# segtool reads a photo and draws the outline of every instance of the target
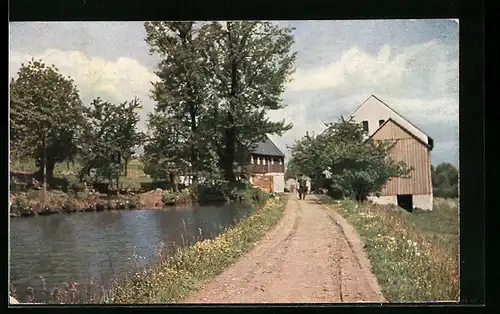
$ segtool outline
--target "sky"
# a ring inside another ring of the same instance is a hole
[[[287,160],[290,156],[290,146],[307,131],[319,133],[324,129],[324,123],[349,115],[366,99],[373,94],[393,108],[434,139],[435,146],[431,154],[432,163],[450,162],[458,167],[459,149],[458,124],[459,108],[459,25],[457,20],[345,20],[341,21],[281,21],[277,23],[294,27],[295,42],[291,49],[297,52],[296,70],[283,95],[284,109],[268,113],[271,119],[278,120],[284,118],[295,126],[281,137],[269,136],[285,154]],[[138,127],[145,131],[147,113],[153,110],[155,104],[149,97],[152,82],[158,80],[154,72],[160,58],[150,54],[146,43],[143,22],[23,22],[9,24],[9,77],[17,77],[17,71],[22,63],[34,58],[56,66],[62,74],[74,79],[84,103],[88,104],[97,96],[104,100],[117,103],[139,97],[144,107],[140,112],[141,120]]]

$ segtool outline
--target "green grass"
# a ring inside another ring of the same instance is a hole
[[[432,211],[424,211],[420,210],[409,213],[401,210],[400,212],[408,213],[405,215],[401,215],[406,222],[430,238],[436,238],[440,240],[445,244],[452,254],[458,254],[459,242],[459,220],[458,199],[451,199],[435,198],[433,209]]]
[[[139,159],[134,158],[128,163],[127,168],[128,177],[124,175],[120,176],[120,181],[123,185],[123,187],[140,188],[140,183],[152,182],[151,178],[143,172],[144,166]],[[76,177],[82,166],[77,162],[73,163],[64,162],[62,163],[56,163],[54,170],[54,177],[58,178],[62,178],[65,176],[76,180]],[[31,159],[20,160],[13,157],[10,162],[10,171],[16,172],[20,171],[25,172],[35,172],[39,170],[35,165],[35,161]]]
[[[458,224],[458,201],[435,199],[434,211],[430,212],[420,212],[408,213],[402,209],[389,206],[381,206],[358,203],[351,201],[332,202],[329,206],[343,216],[347,221],[353,225],[365,243],[365,249],[386,300],[390,302],[421,302],[444,301],[458,301],[459,295]]]
[[[245,220],[229,229],[213,240],[206,240],[197,243],[193,246],[183,250],[179,250],[177,254],[170,257],[165,255],[160,251],[157,255],[158,261],[148,268],[138,272],[130,278],[116,285],[108,294],[105,303],[137,304],[138,303],[174,303],[183,299],[200,288],[206,280],[220,273],[244,254],[254,247],[254,243],[260,239],[275,226],[282,216],[287,200],[283,198],[279,200],[271,199],[262,207],[253,213]]]

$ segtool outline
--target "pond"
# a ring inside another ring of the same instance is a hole
[[[26,302],[28,290],[46,291],[55,286],[61,286],[64,282],[86,284],[91,282],[95,285],[109,288],[113,280],[133,271],[137,265],[144,266],[151,262],[160,246],[165,245],[169,252],[174,252],[175,248],[193,244],[201,238],[214,238],[225,228],[231,226],[245,218],[251,211],[251,208],[227,204],[222,206],[196,206],[188,208],[172,208],[157,210],[108,211],[96,213],[78,213],[67,215],[38,216],[30,218],[18,218],[10,220],[10,281],[20,302]]]

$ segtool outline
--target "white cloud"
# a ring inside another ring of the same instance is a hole
[[[276,138],[276,142],[282,147],[293,144],[294,139],[302,136],[306,130],[318,132],[324,128],[323,123],[337,119],[341,114],[348,115],[369,96],[374,94],[431,136],[440,140],[436,142],[436,151],[433,155],[443,155],[447,151],[458,152],[458,134],[442,134],[438,126],[447,126],[447,130],[458,129],[459,114],[458,45],[446,45],[436,40],[407,47],[394,54],[391,45],[382,45],[376,55],[369,54],[355,45],[343,51],[338,59],[332,61],[325,66],[312,68],[302,67],[297,70],[285,93],[285,98],[294,101],[299,100],[301,105],[291,106],[269,115],[273,118],[288,118],[295,125],[294,129],[280,138]]]
[[[351,89],[358,89],[363,88],[378,91],[385,91],[397,95],[407,94],[416,90],[423,92],[420,87],[424,84],[429,87],[432,91],[458,93],[458,44],[454,46],[445,45],[433,40],[426,43],[407,47],[397,55],[393,55],[391,47],[387,45],[381,46],[377,55],[371,55],[355,46],[343,52],[342,56],[328,65],[309,69],[298,69],[288,87],[287,91],[294,92],[327,89],[335,89],[344,93]]]
[[[386,45],[380,48],[378,56],[372,56],[355,46],[344,52],[340,60],[335,61],[324,67],[315,68],[308,70],[298,69],[294,76],[294,80],[289,84],[289,91],[295,91],[316,90],[328,88],[332,88],[339,89],[354,86],[368,86],[391,85],[400,82],[405,70],[400,60],[396,59],[390,59],[391,55],[391,47]]]
[[[85,104],[89,104],[95,97],[101,97],[103,100],[117,103],[130,100],[137,96],[142,103],[145,109],[140,112],[141,122],[139,127],[144,131],[147,113],[153,109],[153,103],[148,97],[151,86],[150,82],[158,80],[157,76],[137,61],[137,60],[125,57],[122,57],[115,60],[107,60],[96,57],[91,57],[80,51],[71,50],[65,51],[54,49],[48,49],[42,53],[34,55],[10,51],[9,64],[10,77],[17,77],[16,73],[22,63],[27,63],[31,58],[40,59],[47,64],[54,64],[63,75],[72,77],[79,90],[82,100]]]

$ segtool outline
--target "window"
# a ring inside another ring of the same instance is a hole
[[[366,121],[362,121],[363,129],[366,133],[367,131],[368,133],[369,129],[368,121],[364,120]]]
[[[382,119],[380,120],[379,121],[379,126],[380,126],[386,121]]]
[[[432,150],[434,147],[434,142],[432,138],[428,137],[428,144]]]
[[[254,164],[254,159],[252,155],[251,158],[251,164]]]
[[[279,165],[282,165],[282,159],[280,157],[279,161]]]

